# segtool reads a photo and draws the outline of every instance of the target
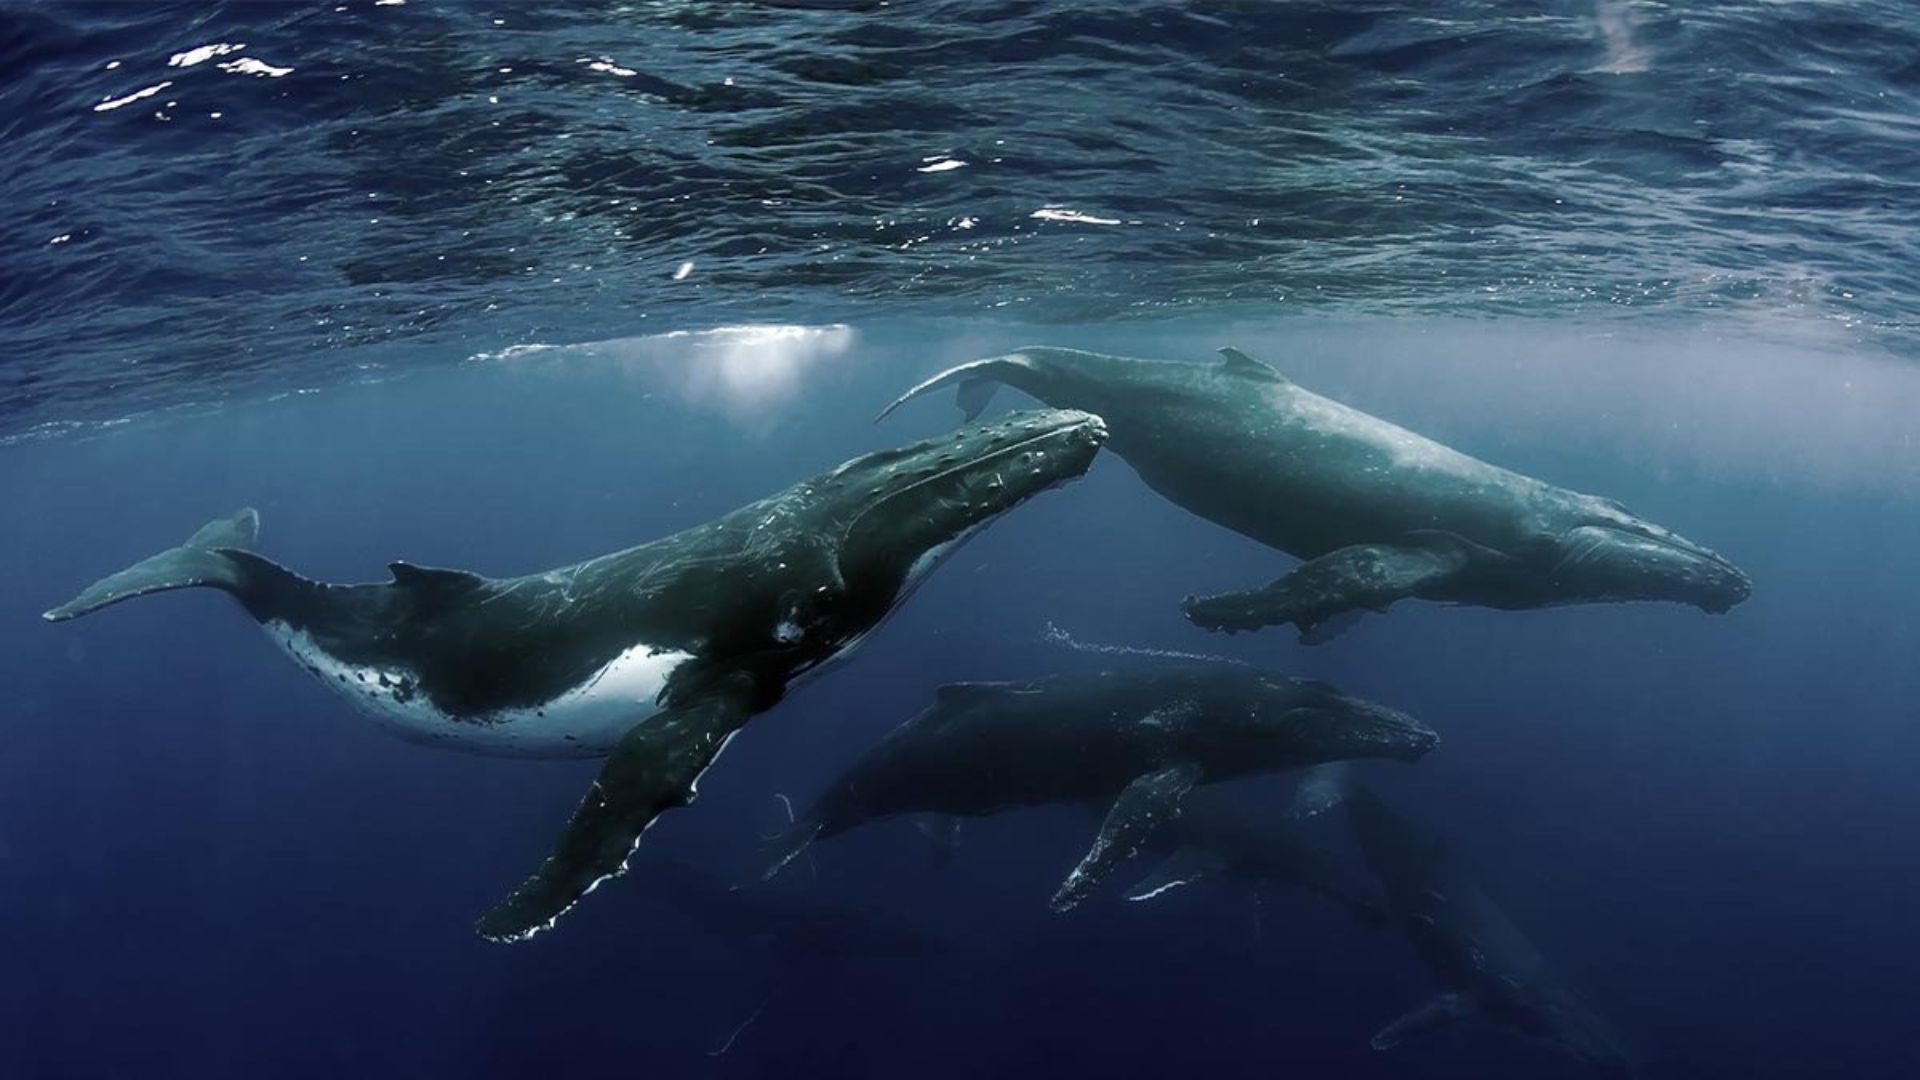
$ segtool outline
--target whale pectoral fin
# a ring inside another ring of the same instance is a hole
[[[1170,890],[1219,872],[1224,862],[1217,853],[1189,845],[1180,848],[1160,863],[1150,874],[1143,878],[1127,891],[1127,900],[1137,902],[1152,899]]]
[[[693,802],[699,777],[751,714],[747,679],[727,680],[691,701],[652,716],[629,731],[616,746],[539,870],[476,924],[479,935],[502,943],[523,940],[549,927],[588,892],[608,878],[622,873],[644,830],[663,812]]]
[[[1370,1046],[1376,1050],[1388,1050],[1411,1038],[1427,1034],[1451,1025],[1472,1016],[1476,1010],[1471,999],[1456,993],[1445,993],[1419,1006],[1388,1024],[1370,1039]]]
[[[1182,608],[1191,622],[1208,630],[1240,631],[1293,622],[1301,630],[1304,643],[1317,644],[1332,636],[1315,632],[1318,626],[1346,613],[1366,610],[1383,611],[1394,602],[1432,588],[1466,568],[1470,558],[1468,546],[1436,540],[1406,545],[1361,544],[1342,548],[1306,562],[1269,585],[1254,590],[1187,599]]]
[[[1086,855],[1059,887],[1049,904],[1053,912],[1064,912],[1082,901],[1118,864],[1133,855],[1161,824],[1178,814],[1181,801],[1203,773],[1197,764],[1183,762],[1134,779],[1115,799]]]

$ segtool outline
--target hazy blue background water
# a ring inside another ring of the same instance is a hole
[[[936,871],[910,827],[876,829],[821,845],[814,894],[877,907],[953,939],[933,956],[807,965],[783,976],[755,941],[713,935],[633,878],[600,891],[557,932],[518,949],[483,944],[468,922],[539,858],[593,767],[466,758],[393,742],[310,683],[218,596],[172,595],[55,628],[35,616],[79,585],[243,503],[263,510],[265,552],[318,578],[376,579],[390,558],[504,573],[565,562],[696,523],[860,451],[944,428],[953,411],[928,402],[872,428],[876,408],[936,366],[1035,341],[1195,359],[1231,341],[1318,389],[1509,466],[1613,497],[1730,555],[1755,577],[1755,598],[1721,619],[1657,605],[1512,614],[1409,605],[1317,650],[1281,634],[1212,638],[1180,621],[1180,596],[1269,580],[1287,561],[1151,497],[1116,458],[966,546],[851,664],[752,724],[688,810],[650,834],[663,849],[724,871],[784,819],[775,792],[804,798],[945,680],[1018,676],[1105,661],[1044,640],[1051,624],[1084,639],[1230,655],[1329,680],[1417,713],[1446,736],[1429,761],[1371,773],[1400,806],[1444,833],[1551,958],[1648,1053],[1650,1077],[1911,1076],[1920,798],[1912,786],[1919,377],[1912,369],[1914,17],[1898,4],[1448,4],[651,5],[555,11],[414,3],[20,6],[0,10],[0,252],[0,483],[12,510],[0,547],[0,678],[10,689],[0,764],[0,1074],[29,1076],[502,1075],[641,1068],[655,1075],[755,1075],[825,1067],[851,1075],[1575,1076],[1575,1066],[1493,1030],[1375,1054],[1366,1036],[1433,989],[1403,941],[1306,898],[1198,886],[1144,907],[1111,896],[1060,919],[1043,902],[1089,838],[1084,814],[1058,809],[971,825],[956,862]],[[169,56],[245,42],[193,65]]]

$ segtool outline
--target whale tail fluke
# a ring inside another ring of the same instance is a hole
[[[948,369],[916,385],[887,406],[875,418],[876,422],[882,420],[907,401],[950,385],[957,386],[957,403],[968,423],[976,419],[990,402],[1000,384],[1013,381],[1022,372],[1030,369],[1030,362],[1019,353],[973,361]]]
[[[1298,775],[1294,792],[1286,815],[1289,819],[1297,821],[1313,818],[1339,806],[1345,801],[1353,787],[1349,761],[1341,760],[1310,767]]]
[[[84,615],[120,601],[160,591],[201,586],[218,588],[238,595],[252,581],[247,565],[227,553],[248,548],[258,539],[259,514],[248,507],[204,525],[181,545],[165,550],[95,582],[71,600],[42,613],[46,621],[62,621]]]
[[[771,838],[761,852],[759,861],[750,877],[749,881],[767,881],[778,875],[787,865],[804,852],[823,829],[825,822],[819,814],[809,813]]]

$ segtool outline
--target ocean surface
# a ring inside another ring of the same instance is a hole
[[[797,808],[947,682],[1031,677],[1198,654],[1324,680],[1414,714],[1443,736],[1425,761],[1355,770],[1459,859],[1582,997],[1630,1039],[1648,1079],[1918,1076],[1919,858],[1919,446],[1920,14],[1904,3],[657,3],[548,5],[350,2],[0,4],[0,486],[10,509],[0,546],[0,1077],[511,1077],[639,1071],[651,1076],[1535,1078],[1597,1075],[1573,1059],[1487,1023],[1375,1052],[1368,1037],[1437,990],[1408,941],[1304,892],[1201,882],[1137,904],[1112,886],[1064,916],[1045,902],[1091,840],[1095,817],[1067,805],[969,821],[949,858],[905,821],[822,841],[761,909],[727,891]],[[1232,344],[1310,388],[1512,469],[1610,497],[1729,556],[1753,577],[1753,597],[1722,617],[1663,603],[1506,612],[1406,602],[1320,647],[1285,629],[1211,636],[1181,618],[1181,597],[1263,584],[1295,563],[1157,497],[1114,455],[969,541],[845,664],[758,718],[642,849],[698,869],[696,884],[640,860],[546,935],[509,947],[476,938],[471,921],[537,864],[596,767],[468,756],[398,742],[313,683],[219,594],[174,593],[50,627],[38,613],[237,506],[261,510],[261,552],[315,579],[381,581],[392,559],[505,576],[567,563],[694,526],[858,454],[951,429],[947,395],[870,422],[900,391],[946,366],[1032,343],[1201,362]],[[1301,826],[1358,871],[1342,813]],[[1234,789],[1284,817],[1291,785],[1270,777]],[[844,909],[819,937],[811,904]]]

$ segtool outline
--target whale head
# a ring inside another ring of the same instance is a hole
[[[1614,502],[1594,498],[1589,520],[1559,536],[1557,562],[1552,574],[1565,595],[1582,600],[1654,600],[1687,603],[1713,614],[1724,613],[1749,597],[1753,585],[1747,575],[1726,558],[1667,529],[1639,518]]]
[[[1280,766],[1303,766],[1353,759],[1388,759],[1415,762],[1439,744],[1438,733],[1400,710],[1347,694],[1326,683],[1260,673],[1255,676],[1254,708],[1244,721],[1246,726],[1241,739],[1258,752],[1250,754]]]
[[[1092,414],[1070,410],[1036,410],[1016,413],[896,449],[870,454],[841,466],[828,478],[843,509],[845,528],[837,551],[840,574],[856,600],[890,604],[922,578],[942,556],[985,524],[1033,496],[1083,474],[1108,436],[1103,420]]]

